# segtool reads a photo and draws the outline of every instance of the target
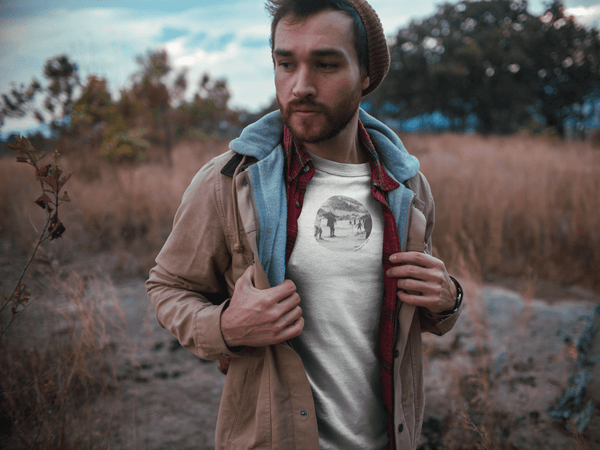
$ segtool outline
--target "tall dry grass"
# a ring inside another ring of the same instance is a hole
[[[108,252],[112,254],[110,270],[115,274],[134,275],[146,275],[171,229],[173,218],[184,191],[197,171],[211,158],[227,150],[227,142],[182,143],[173,156],[173,163],[170,167],[159,158],[155,162],[126,165],[111,164],[96,156],[82,153],[61,157],[59,161],[65,173],[75,171],[66,188],[72,200],[62,211],[61,218],[67,229],[64,240],[46,246],[50,259],[60,261],[85,260],[85,255],[90,252]],[[14,162],[12,158],[5,158],[0,165],[0,238],[7,238],[17,247],[28,253],[34,238],[43,225],[43,215],[33,201],[38,196],[30,167]]]
[[[446,134],[440,135],[412,135],[402,136],[408,150],[419,157],[422,170],[430,182],[436,203],[436,220],[434,243],[437,254],[454,270],[466,264],[486,274],[519,278],[526,274],[545,279],[581,285],[600,292],[600,152],[587,143],[555,140],[528,136],[488,137]],[[72,168],[76,170],[67,187],[73,202],[62,212],[69,237],[61,250],[63,255],[80,252],[109,250],[115,254],[113,265],[117,272],[145,274],[170,231],[174,214],[184,191],[196,171],[211,158],[227,150],[227,142],[189,143],[179,144],[174,153],[172,168],[161,162],[150,162],[129,166],[112,165],[92,156],[73,155],[63,158],[62,164],[67,172]],[[33,200],[36,186],[30,180],[25,166],[4,158],[0,167],[0,221],[2,225],[1,234],[26,249],[41,225]]]
[[[600,291],[600,163],[600,151],[585,142],[562,141],[530,136],[488,137],[446,134],[437,136],[427,135],[403,135],[405,146],[419,157],[422,170],[430,182],[436,203],[436,225],[434,233],[434,245],[439,256],[451,266],[458,267],[461,258],[478,265],[484,275],[493,273],[502,277],[521,277],[527,273],[539,278],[580,285]]]
[[[42,276],[45,289],[25,311],[20,312],[18,318],[7,332],[0,348],[0,447],[8,449],[78,449],[109,448],[115,445],[122,420],[114,362],[114,336],[122,330],[123,316],[114,296],[106,288],[111,282],[96,275],[73,272],[63,279]],[[98,399],[113,396],[116,401],[99,405]]]

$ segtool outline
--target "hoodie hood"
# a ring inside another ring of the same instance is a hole
[[[397,135],[387,126],[360,109],[359,117],[376,149],[380,159],[387,172],[398,182],[403,183],[416,175],[419,169],[419,162],[416,157],[410,155]],[[284,127],[280,111],[274,111],[261,119],[245,128],[239,137],[230,143],[230,149],[240,154],[250,156],[263,161],[280,145]]]
[[[284,157],[282,145],[283,124],[280,112],[276,111],[267,115],[257,122],[245,128],[240,137],[230,143],[230,149],[239,154],[259,159],[257,163],[250,165],[247,169],[252,190],[257,220],[257,240],[258,258],[271,286],[277,286],[285,280],[285,253],[287,237],[287,204],[284,177]],[[403,183],[417,174],[420,162],[413,156],[409,155],[402,143],[395,133],[382,123],[360,110],[359,117],[377,150],[378,156],[387,173],[400,183],[399,187],[388,192],[389,204],[396,218],[400,241],[403,242],[413,193]]]

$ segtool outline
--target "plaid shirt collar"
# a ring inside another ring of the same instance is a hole
[[[303,146],[296,142],[293,138],[289,128],[285,125],[283,135],[283,147],[285,159],[285,164],[286,184],[294,183],[303,172],[308,172],[312,165],[311,158]],[[400,185],[386,171],[382,165],[376,150],[366,130],[359,119],[358,126],[359,136],[364,147],[367,151],[371,167],[372,185],[378,187],[385,192],[395,189]]]

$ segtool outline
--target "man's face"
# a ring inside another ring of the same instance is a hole
[[[275,30],[273,57],[275,68],[275,80],[277,99],[284,123],[288,126],[296,139],[306,143],[316,143],[326,141],[334,137],[345,128],[357,113],[363,89],[369,85],[369,79],[360,68],[355,44],[352,17],[340,11],[325,10],[303,20],[294,21],[289,15],[281,19]]]

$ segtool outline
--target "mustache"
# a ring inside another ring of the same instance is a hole
[[[286,109],[289,111],[292,109],[309,108],[314,111],[325,112],[327,111],[327,107],[320,103],[313,100],[307,99],[299,99],[295,100],[291,100],[287,105]]]

